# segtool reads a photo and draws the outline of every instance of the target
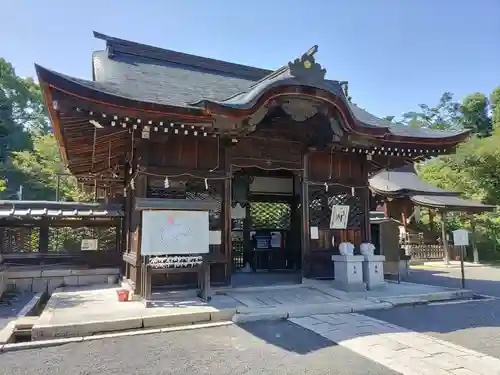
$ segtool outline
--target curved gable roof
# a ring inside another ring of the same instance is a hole
[[[191,108],[205,101],[221,103],[234,108],[249,106],[254,102],[257,96],[274,85],[299,83],[286,70],[280,69],[274,72],[270,70],[182,53],[111,37],[94,32],[95,37],[106,41],[106,51],[97,51],[93,53],[93,81],[63,75],[37,66],[39,77],[50,71],[52,78],[78,85],[93,91],[97,95],[101,93],[146,104]],[[396,137],[400,140],[416,138],[426,140],[449,139],[452,143],[464,140],[470,132],[466,130],[448,132],[436,131],[428,129],[412,128],[383,120],[344,99],[354,120],[363,127],[378,129],[380,134]],[[345,99],[338,81],[324,79],[319,88]],[[278,72],[277,78],[272,76]]]

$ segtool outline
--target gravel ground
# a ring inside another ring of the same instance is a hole
[[[12,375],[27,374],[47,375],[52,374],[90,375],[117,374],[121,375],[194,374],[232,375],[243,374],[302,374],[321,375],[332,374],[355,375],[392,375],[397,373],[333,343],[312,332],[287,321],[257,322],[247,324],[187,331],[181,331],[161,334],[100,340],[41,349],[0,354],[0,374]]]
[[[462,303],[451,303],[422,306],[397,308],[388,310],[370,311],[364,312],[365,315],[401,326],[411,330],[423,333],[495,357],[500,358],[500,300],[480,300]]]

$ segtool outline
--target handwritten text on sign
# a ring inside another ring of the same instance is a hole
[[[346,229],[348,222],[349,212],[349,208],[351,208],[347,205],[333,205],[332,207],[330,223],[330,229]]]
[[[144,211],[143,215],[141,245],[141,251],[142,255],[171,255],[194,254],[209,253],[209,219],[207,211],[184,211],[162,210],[156,210],[154,211]]]

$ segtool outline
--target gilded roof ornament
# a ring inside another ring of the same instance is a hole
[[[305,53],[301,57],[296,59],[292,62],[289,62],[288,65],[290,72],[294,77],[299,78],[317,81],[321,81],[325,79],[326,69],[322,68],[320,64],[315,62],[314,56],[318,50],[318,46],[314,45]]]

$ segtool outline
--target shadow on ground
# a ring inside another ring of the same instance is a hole
[[[476,293],[500,297],[500,269],[494,268],[469,268],[465,270],[465,288],[473,291]],[[404,281],[415,283],[440,286],[451,288],[461,288],[461,276],[460,269],[441,270],[419,269],[411,269],[411,273]]]
[[[237,325],[242,329],[267,343],[278,347],[287,351],[303,355],[325,348],[338,345],[331,341],[309,330],[303,328],[289,321],[284,321],[278,322],[268,322],[264,321],[244,323]]]

